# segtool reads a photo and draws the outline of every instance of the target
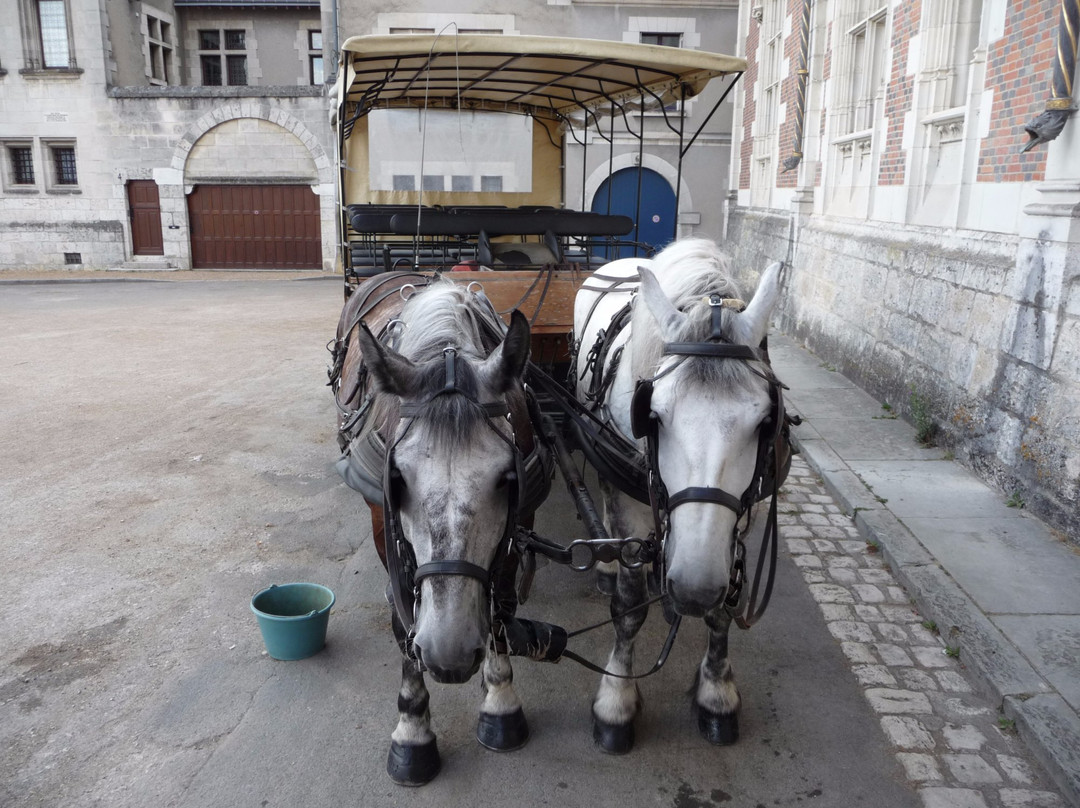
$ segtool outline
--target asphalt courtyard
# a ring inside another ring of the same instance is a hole
[[[479,685],[433,686],[431,705],[444,771],[424,789],[404,791],[385,778],[386,749],[395,720],[399,666],[364,504],[333,471],[335,410],[326,384],[327,351],[343,298],[338,283],[318,276],[185,275],[183,281],[116,277],[117,282],[3,284],[0,288],[0,496],[3,508],[0,560],[5,590],[0,642],[0,804],[16,806],[116,806],[455,805],[482,800],[494,804],[620,806],[911,806],[931,803],[894,749],[902,739],[882,732],[882,726],[910,726],[865,698],[835,627],[828,626],[793,550],[782,555],[771,612],[753,631],[732,634],[732,660],[743,697],[740,743],[725,749],[710,748],[697,734],[686,697],[704,645],[702,626],[688,620],[665,670],[641,684],[645,704],[634,754],[603,756],[592,746],[589,708],[597,677],[574,665],[515,662],[515,679],[533,734],[522,751],[499,756],[474,741]],[[316,581],[337,593],[325,650],[306,661],[278,663],[267,656],[247,602],[263,586],[291,581]],[[521,615],[573,627],[603,619],[608,607],[587,576],[547,565]],[[558,481],[536,524],[540,533],[566,539],[584,536]],[[1009,738],[994,738],[996,760],[1018,761],[1010,791],[1050,795]],[[639,666],[648,666],[666,631],[654,613],[639,640]],[[610,645],[603,630],[574,641],[574,649],[602,662]],[[958,684],[945,703],[971,710],[976,698]],[[904,598],[893,611],[912,610]]]

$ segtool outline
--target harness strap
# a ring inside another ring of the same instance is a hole
[[[657,660],[649,670],[640,674],[616,674],[600,666],[569,650],[564,650],[562,656],[566,657],[597,673],[619,679],[630,680],[645,678],[657,672],[666,662],[673,646],[681,623],[681,615],[676,614],[671,623],[668,634]]]
[[[419,565],[415,570],[413,574],[414,583],[418,585],[423,578],[434,575],[457,575],[475,578],[479,580],[486,586],[490,585],[491,575],[490,570],[463,560],[438,560]]]
[[[768,354],[761,349],[745,345],[728,343],[696,342],[677,342],[664,344],[663,355],[672,355],[743,359],[748,360],[754,360],[768,363]]]
[[[705,487],[689,487],[670,495],[667,500],[667,512],[670,513],[676,506],[689,502],[701,502],[718,504],[728,508],[740,516],[744,508],[740,499],[719,488]]]
[[[775,489],[771,498],[769,512],[763,534],[761,550],[757,561],[754,580],[744,613],[734,618],[737,625],[743,629],[749,629],[763,616],[769,603],[775,578],[778,538],[777,512],[778,504],[778,493]],[[758,603],[759,587],[767,553],[769,557],[769,566],[764,591],[761,596],[760,607]]]

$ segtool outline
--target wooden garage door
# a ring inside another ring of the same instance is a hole
[[[321,269],[321,233],[318,197],[309,186],[291,185],[198,185],[188,197],[193,268]]]

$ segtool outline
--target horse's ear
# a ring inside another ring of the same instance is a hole
[[[774,262],[762,273],[757,290],[747,307],[736,319],[734,325],[734,337],[737,342],[755,347],[761,343],[768,331],[770,317],[779,295],[779,284],[782,267],[782,263]]]
[[[667,341],[673,341],[677,339],[680,328],[687,316],[684,312],[679,311],[663,291],[654,273],[649,269],[643,266],[639,266],[638,271],[641,281],[639,292],[644,301],[647,308],[658,324],[661,336]]]
[[[364,363],[371,375],[377,388],[381,391],[400,397],[406,397],[411,390],[415,390],[417,383],[417,370],[415,364],[400,354],[384,345],[373,335],[365,323],[361,322],[357,331],[357,339],[361,349]]]
[[[511,315],[511,321],[505,337],[482,365],[481,374],[496,393],[503,394],[521,383],[529,357],[530,345],[530,328],[528,319],[516,308]]]

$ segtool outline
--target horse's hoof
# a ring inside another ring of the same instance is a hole
[[[698,707],[698,727],[701,734],[710,744],[721,746],[731,745],[737,742],[739,736],[738,719],[737,711],[727,714],[719,714]]]
[[[593,739],[597,746],[606,753],[616,755],[628,754],[633,748],[635,741],[634,725],[632,721],[625,724],[611,724],[601,721],[594,716],[593,731]]]
[[[522,748],[529,739],[529,728],[523,710],[519,708],[516,712],[505,714],[496,714],[480,713],[476,735],[480,744],[490,750],[504,752],[512,751]]]
[[[392,741],[388,755],[387,770],[388,775],[396,784],[406,786],[422,786],[434,779],[441,769],[441,761],[434,737],[429,743],[417,745],[405,745]]]
[[[596,588],[602,594],[609,596],[614,596],[617,585],[617,574],[608,572],[598,571],[596,575]]]

